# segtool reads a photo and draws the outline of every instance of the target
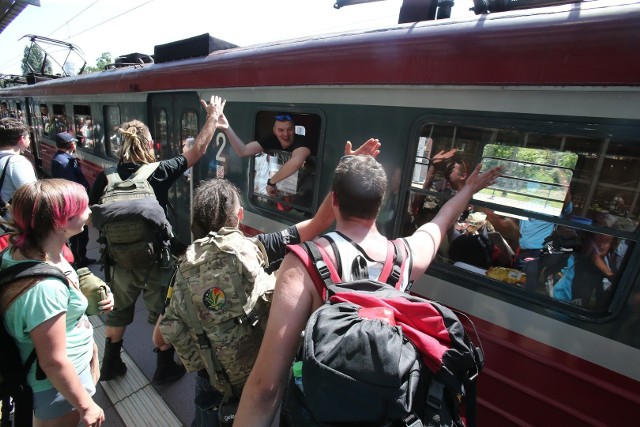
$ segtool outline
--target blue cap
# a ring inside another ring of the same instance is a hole
[[[58,133],[56,136],[56,144],[67,146],[71,144],[71,143],[75,143],[78,141],[77,140],[74,136],[67,132],[61,132],[63,133]]]

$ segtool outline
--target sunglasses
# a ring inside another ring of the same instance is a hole
[[[347,162],[351,159],[357,156],[354,155],[345,155],[341,157],[338,163],[341,164],[339,163]]]
[[[292,116],[288,114],[278,114],[275,116],[275,120],[280,121],[293,121]]]

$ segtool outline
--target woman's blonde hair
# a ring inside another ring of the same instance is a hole
[[[151,150],[151,144],[153,143],[149,129],[144,123],[138,120],[133,120],[122,124],[118,131],[122,136],[123,140],[119,153],[120,163],[142,163],[146,164],[155,162],[155,158]]]
[[[80,184],[64,179],[45,179],[25,184],[18,188],[13,195],[10,208],[12,215],[11,225],[14,230],[11,234],[10,240],[14,247],[24,251],[35,251],[46,258],[43,248],[43,242],[56,227],[63,228],[67,226],[69,219],[81,214],[88,208],[88,197],[85,188]]]

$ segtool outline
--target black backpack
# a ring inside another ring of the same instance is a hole
[[[301,378],[290,377],[282,408],[282,420],[290,426],[464,426],[459,410],[464,401],[469,425],[475,425],[475,378],[483,366],[483,354],[469,339],[460,320],[451,310],[436,302],[408,294],[387,283],[369,279],[341,283],[335,269],[314,242],[306,242],[291,249],[302,260],[322,295],[330,295],[326,303],[312,314],[305,328],[301,353],[297,360],[302,362]],[[301,375],[298,368],[294,375]]]
[[[0,216],[4,217],[6,215],[10,201],[6,201],[2,199],[0,194]],[[4,182],[8,166],[11,159],[7,159],[0,175],[0,190],[2,189]],[[0,159],[12,155],[10,154],[6,154],[1,156],[0,155]],[[2,229],[4,230],[6,227],[3,225]]]
[[[530,270],[537,269],[536,273],[537,277],[537,289],[552,297],[553,297],[553,289],[563,278],[566,274],[565,270],[571,260],[574,266],[570,273],[575,274],[575,263],[582,258],[579,253],[581,244],[581,240],[575,230],[567,228],[557,228],[552,234],[545,238],[542,250],[539,257],[536,262]],[[571,281],[577,283],[575,278]],[[573,289],[573,282],[571,285]]]
[[[13,337],[7,331],[4,324],[4,319],[2,319],[0,331],[0,386],[0,397],[2,401],[2,412],[0,417],[2,427],[11,426],[10,413],[14,410],[13,422],[16,427],[32,426],[33,408],[33,393],[31,388],[27,383],[27,374],[37,357],[34,349],[23,366],[18,348]],[[49,264],[38,261],[25,261],[0,270],[0,295],[4,294],[6,287],[18,280],[39,277],[54,277],[60,279],[68,286],[67,278],[61,270]],[[40,381],[46,377],[38,365],[37,377]],[[30,288],[29,284],[25,284],[24,288],[18,291],[15,298]],[[1,251],[0,256],[5,252]]]

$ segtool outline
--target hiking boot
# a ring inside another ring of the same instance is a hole
[[[158,348],[153,349],[157,356],[157,367],[152,379],[152,383],[156,385],[162,385],[174,382],[181,378],[186,372],[185,368],[183,365],[175,363],[174,356],[175,351],[173,347],[170,347],[169,349],[162,351]]]
[[[113,343],[112,343],[110,338],[106,338],[104,356],[100,373],[100,377],[99,381],[108,381],[125,374],[127,370],[126,364],[122,361],[120,352],[123,344],[123,340]]]

